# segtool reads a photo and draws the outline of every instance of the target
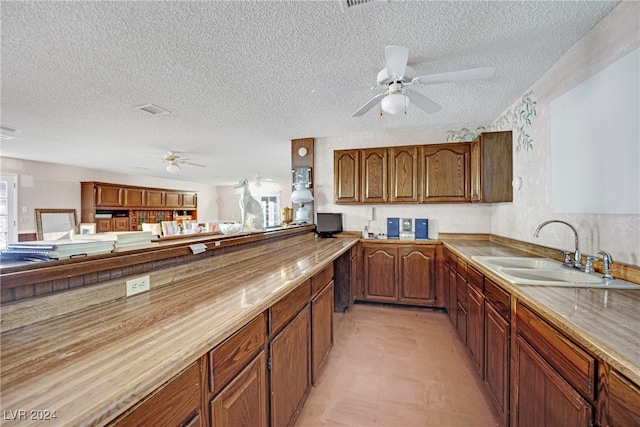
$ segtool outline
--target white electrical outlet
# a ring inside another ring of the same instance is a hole
[[[150,277],[151,276],[147,275],[126,281],[126,297],[145,292],[150,290]]]

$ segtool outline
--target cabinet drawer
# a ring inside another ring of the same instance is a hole
[[[470,265],[467,265],[467,279],[468,283],[472,285],[479,293],[484,293],[484,284],[483,286],[484,276]]]
[[[467,277],[467,264],[465,261],[458,257],[457,260],[457,264],[456,269],[458,274],[460,274],[466,281]]]
[[[184,371],[162,387],[150,397],[110,425],[131,427],[136,426],[144,427],[161,423],[168,426],[191,425],[201,425],[202,419],[201,412],[201,378],[200,361],[197,361]]]
[[[527,307],[518,302],[516,309],[516,325],[517,333],[526,339],[528,343],[538,351],[551,366],[555,369],[580,393],[586,398],[593,401],[595,397],[596,373],[596,359],[564,336],[552,326],[547,323]]]
[[[311,280],[308,280],[299,286],[289,294],[270,308],[270,319],[271,337],[275,336],[310,300],[310,294]]]
[[[213,350],[209,352],[210,391],[216,393],[224,388],[264,347],[266,332],[266,321],[264,312],[257,317]]]
[[[311,280],[311,296],[314,296],[328,285],[333,279],[334,271],[333,266],[333,262],[320,272],[315,275]]]
[[[510,319],[510,295],[495,283],[486,277],[484,283],[484,289],[485,301],[491,304],[496,311],[504,318],[508,320]]]

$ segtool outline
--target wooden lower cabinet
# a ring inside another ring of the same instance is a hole
[[[268,427],[266,368],[266,355],[264,350],[213,399],[210,406],[212,426],[257,427]]]
[[[504,425],[508,424],[509,393],[510,351],[510,326],[508,321],[502,317],[490,303],[485,302],[484,318],[485,336],[485,353],[484,378],[490,394],[494,401],[495,405]]]
[[[310,371],[310,309],[308,303],[284,329],[270,342],[270,367],[271,427],[285,427],[293,424],[306,398],[311,384]]]
[[[605,403],[599,407],[601,411],[598,418],[601,426],[612,427],[635,427],[640,426],[640,387],[618,372],[605,364],[601,364],[601,376],[606,378],[606,386],[600,400]]]
[[[427,306],[435,306],[437,301],[435,290],[436,253],[434,248],[428,245],[379,243],[364,243],[362,256],[364,265],[363,272],[364,299],[368,301],[397,303]]]
[[[449,299],[447,303],[447,310],[448,314],[453,326],[457,328],[457,274],[454,265],[449,264],[449,279],[448,283],[449,289]]]
[[[512,368],[512,388],[511,425],[516,426],[542,425],[549,426],[591,426],[594,420],[594,409],[596,394],[597,372],[597,363],[594,357],[565,336],[531,309],[518,301],[516,307]]]
[[[426,305],[433,306],[436,304],[435,283],[435,248],[430,246],[401,246],[399,249],[399,279],[400,277],[398,301],[402,303],[418,305]]]
[[[593,414],[593,406],[588,402],[521,336],[517,336],[514,351],[513,387],[514,385],[511,425],[520,427],[559,426],[587,427],[592,426]]]
[[[315,383],[317,376],[333,345],[333,322],[334,300],[334,283],[332,280],[311,302],[311,326],[312,336],[311,347],[312,383]]]
[[[397,259],[397,248],[389,245],[379,245],[363,244],[364,273],[364,297],[366,301],[395,302],[398,300],[398,293],[397,278],[398,274]]]
[[[129,412],[115,421],[112,425],[130,427],[135,426],[146,427],[152,425],[158,425],[179,427],[186,426],[192,427],[205,425],[201,402],[201,392],[203,388],[202,379],[202,360],[200,359],[174,378]]]
[[[470,284],[468,284],[468,296],[467,325],[467,345],[473,361],[481,377],[484,377],[484,354],[485,350],[484,343],[485,339],[484,320],[484,296],[479,292]]]

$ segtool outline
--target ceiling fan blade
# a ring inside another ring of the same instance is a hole
[[[393,78],[399,79],[404,76],[407,64],[408,58],[409,49],[404,47],[398,46],[387,46],[385,49],[385,53],[386,67],[388,75]]]
[[[491,77],[495,72],[494,68],[490,67],[483,67],[479,68],[448,72],[424,76],[420,76],[413,79],[411,83],[425,85],[431,85],[452,82],[483,79]]]
[[[386,92],[377,95],[370,100],[359,109],[351,115],[353,116],[351,117],[358,117],[363,115],[372,108],[385,96],[386,96]]]
[[[199,164],[188,162],[180,162],[182,163],[193,166],[204,167],[206,167],[206,165]]]
[[[325,88],[315,89],[310,92],[313,94],[321,94],[319,95],[327,94],[331,94],[346,93],[360,91],[373,90],[378,88],[378,86],[367,85],[367,86],[342,87],[340,88]]]
[[[420,93],[412,91],[406,91],[405,94],[409,98],[411,102],[419,108],[427,113],[431,114],[438,111],[443,107],[438,104],[429,98],[425,96]]]

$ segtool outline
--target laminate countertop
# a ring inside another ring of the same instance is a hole
[[[483,274],[500,284],[520,300],[536,310],[555,326],[573,339],[639,385],[640,383],[640,290],[599,289],[595,288],[578,288],[551,286],[513,285],[480,264],[472,260],[471,256],[533,256],[529,253],[524,252],[499,243],[483,239],[453,239],[444,241],[445,245],[455,253],[468,261]]]
[[[43,425],[103,425],[115,418],[188,366],[330,263],[357,243],[358,237],[345,236],[332,239],[318,239],[311,232],[276,243],[268,243],[258,257],[248,258],[244,250],[220,256],[229,258],[229,263],[212,271],[157,288],[145,293],[109,302],[96,307],[2,332],[0,357],[2,362],[0,402],[4,414],[23,410],[56,411],[57,420],[43,421]],[[3,419],[3,425],[25,425],[36,422],[31,420],[11,422]]]

